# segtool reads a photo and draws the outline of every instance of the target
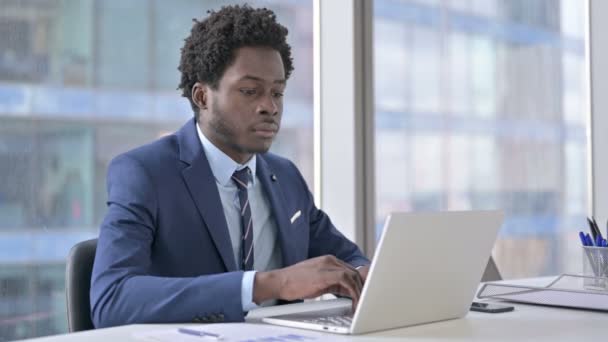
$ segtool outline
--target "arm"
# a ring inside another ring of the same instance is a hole
[[[309,253],[308,257],[312,258],[325,255],[332,255],[356,268],[360,266],[365,266],[371,263],[362,253],[358,246],[352,242],[336,229],[327,214],[315,206],[313,197],[309,190],[302,176],[298,173],[299,179],[302,187],[307,195],[307,208],[310,226],[309,243]]]
[[[108,173],[108,211],[102,224],[92,276],[90,297],[91,303],[91,314],[94,325],[98,328],[132,323],[179,322],[201,321],[208,316],[223,321],[242,321],[244,317],[241,301],[241,290],[242,272],[233,272],[195,277],[175,278],[152,276],[150,270],[152,262],[151,249],[157,227],[158,205],[156,187],[140,163],[133,158],[123,155],[112,161]]]
[[[281,269],[256,273],[253,290],[253,299],[255,303],[260,303],[269,299],[282,299],[290,301],[300,299],[314,298],[327,293],[351,297],[353,313],[356,308],[363,286],[362,277],[353,267],[331,255],[326,255],[320,257],[312,258]]]
[[[356,307],[368,269],[369,261],[361,252],[357,246],[346,238],[335,228],[326,214],[314,206],[314,202],[305,182],[293,164],[292,165],[300,182],[300,189],[306,193],[306,209],[308,214],[310,227],[308,260],[277,270],[256,273],[253,294],[254,302],[259,303],[269,299],[274,299],[278,298],[286,300],[313,298],[326,293],[330,293],[350,297],[353,301],[352,305],[353,311]],[[358,271],[354,268],[362,266]]]
[[[354,267],[368,265],[370,262],[362,253],[358,247],[337,230],[326,213],[316,207],[312,201],[312,195],[310,195],[311,199],[311,207],[309,208],[310,226],[310,236],[309,257],[315,257],[330,254],[335,256],[339,259],[344,261]]]

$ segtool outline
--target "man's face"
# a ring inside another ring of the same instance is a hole
[[[283,94],[286,83],[283,64],[279,52],[270,48],[258,47],[244,47],[236,50],[235,62],[228,67],[215,90],[207,85],[195,85],[194,92],[200,91],[204,93],[193,96],[203,100],[199,116],[200,126],[205,135],[209,139],[221,150],[237,162],[243,163],[250,159],[253,154],[267,152],[279,129],[283,106]]]

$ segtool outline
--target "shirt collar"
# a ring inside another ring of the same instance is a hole
[[[216,180],[220,185],[225,186],[234,185],[231,179],[232,176],[235,171],[248,167],[251,171],[253,184],[255,183],[256,169],[256,155],[254,154],[250,160],[244,164],[240,164],[236,162],[217,147],[210,141],[207,138],[202,132],[198,123],[196,125],[199,138],[213,174]]]

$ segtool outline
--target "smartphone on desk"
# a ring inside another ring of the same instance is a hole
[[[515,310],[513,306],[481,302],[472,302],[470,309],[472,311],[491,313],[499,313],[512,311]]]

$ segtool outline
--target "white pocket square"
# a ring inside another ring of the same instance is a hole
[[[295,220],[299,218],[301,215],[301,210],[298,210],[291,218],[290,220],[292,224],[293,224]]]

